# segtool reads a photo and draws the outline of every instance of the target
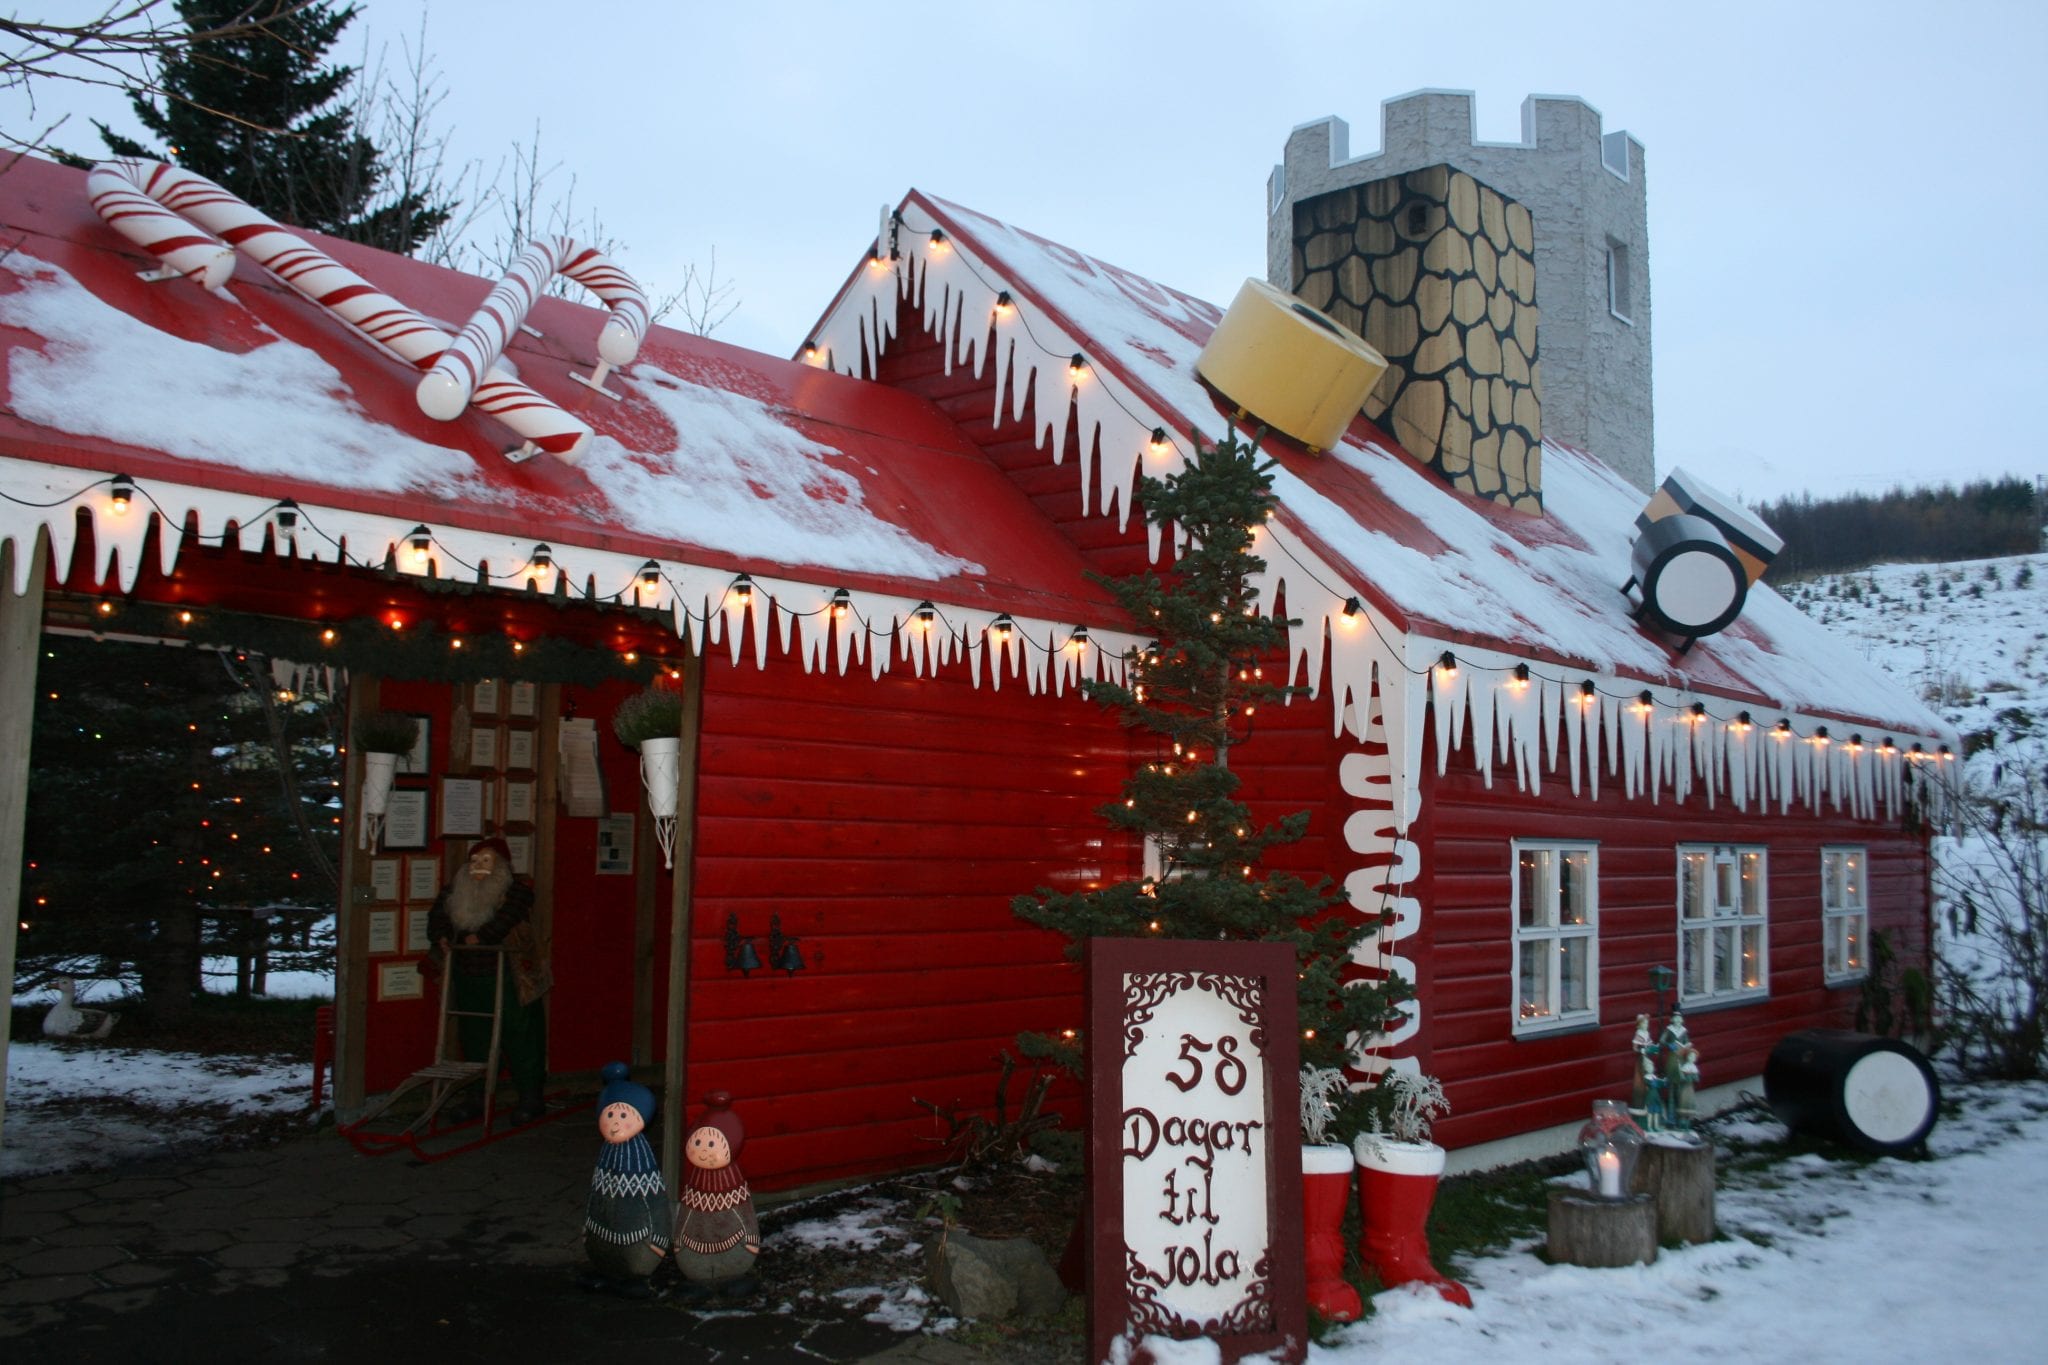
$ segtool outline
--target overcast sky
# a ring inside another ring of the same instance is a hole
[[[1354,156],[1378,148],[1380,101],[1422,87],[1474,89],[1481,139],[1519,140],[1521,100],[1531,92],[1578,95],[1644,143],[1649,189],[1658,468],[1678,463],[1748,499],[2048,470],[2039,416],[2047,369],[2048,3],[1728,3],[1711,7],[1537,3],[1117,3],[1078,5],[644,4],[442,0],[425,8],[427,41],[447,92],[436,121],[456,160],[495,165],[538,132],[552,192],[597,215],[651,293],[675,287],[687,265],[715,259],[742,303],[720,338],[790,355],[873,237],[878,208],[916,186],[1221,304],[1263,267],[1264,184],[1292,126],[1334,114],[1350,122]],[[366,40],[395,68],[422,21],[420,0],[369,0],[342,45],[354,61]],[[136,132],[117,100],[98,105],[45,89],[42,114],[86,108]],[[9,9],[55,17],[88,6],[32,0]],[[57,140],[82,152],[99,148],[78,118]],[[29,126],[18,99],[0,105],[9,132]]]

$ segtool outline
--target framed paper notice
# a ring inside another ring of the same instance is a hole
[[[615,814],[598,818],[597,829],[596,871],[600,875],[619,875],[632,873],[635,836],[635,816],[631,814]]]
[[[471,768],[487,771],[494,771],[498,765],[500,731],[496,727],[479,726],[472,729],[469,758]]]
[[[440,859],[436,856],[407,858],[407,878],[406,901],[411,902],[430,902],[438,896],[441,888]]]
[[[430,769],[430,745],[432,725],[430,716],[413,713],[412,718],[418,723],[413,748],[407,753],[400,756],[395,771],[399,774],[426,774]]]
[[[372,859],[370,881],[373,900],[380,902],[394,902],[400,899],[399,891],[400,883],[401,859]]]
[[[483,832],[483,781],[475,778],[442,778],[442,808],[440,830],[441,836],[481,836]]]
[[[502,816],[504,823],[515,824],[532,823],[535,818],[535,784],[532,780],[508,779],[504,785],[503,811]]]
[[[510,851],[512,868],[516,875],[530,875],[532,870],[533,839],[529,834],[505,835],[505,841]]]
[[[368,917],[368,953],[375,955],[399,952],[398,930],[399,912],[394,910],[372,912]]]
[[[387,849],[422,849],[427,845],[429,793],[422,789],[393,790],[389,795],[382,837],[383,847]]]
[[[423,982],[413,960],[378,964],[378,1000],[383,1001],[423,998]]]
[[[496,716],[500,709],[501,687],[500,681],[492,679],[475,682],[472,693],[472,712],[480,716]]]
[[[428,927],[429,913],[428,909],[414,909],[406,911],[406,944],[408,952],[427,952],[431,947]]]
[[[509,770],[532,770],[535,765],[535,732],[531,729],[514,729],[506,731],[504,749],[504,767]]]
[[[537,714],[537,684],[530,682],[511,682],[507,690],[507,715],[514,718],[534,718]]]

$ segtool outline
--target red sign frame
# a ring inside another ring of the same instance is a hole
[[[1285,1362],[1303,1359],[1307,1338],[1299,1126],[1299,1052],[1296,954],[1289,945],[1173,940],[1095,939],[1088,948],[1091,1227],[1088,1312],[1091,1361],[1107,1361],[1119,1336],[1215,1340],[1226,1362],[1263,1352]],[[1126,1063],[1162,1002],[1181,991],[1217,995],[1246,1029],[1264,1084],[1265,1253],[1250,1269],[1252,1277],[1245,1297],[1226,1313],[1199,1322],[1183,1317],[1152,1295],[1145,1267],[1129,1243],[1125,1218],[1126,1142]]]

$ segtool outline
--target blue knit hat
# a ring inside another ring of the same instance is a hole
[[[628,1066],[624,1063],[615,1061],[606,1065],[600,1073],[605,1083],[597,1101],[597,1109],[600,1113],[612,1104],[623,1103],[630,1105],[640,1116],[643,1122],[652,1121],[656,1108],[655,1097],[649,1088],[630,1079]]]

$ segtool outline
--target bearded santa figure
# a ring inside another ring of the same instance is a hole
[[[458,1035],[464,1056],[471,1061],[487,1060],[501,959],[506,975],[500,1042],[502,1057],[520,1097],[516,1120],[527,1123],[543,1116],[546,1045],[545,997],[552,980],[531,920],[535,898],[531,886],[513,873],[509,845],[500,837],[480,840],[429,911],[428,928],[434,947],[423,967],[433,977],[452,964],[451,1005],[458,1014]]]

